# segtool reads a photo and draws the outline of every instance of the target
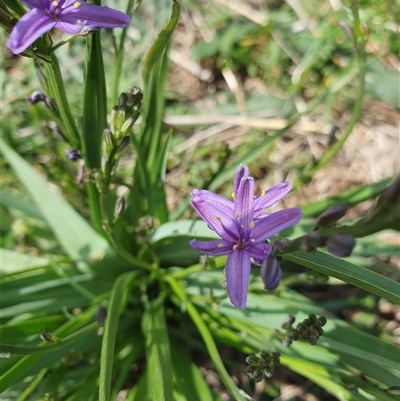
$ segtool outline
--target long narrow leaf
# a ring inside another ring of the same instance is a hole
[[[119,319],[126,302],[126,297],[132,281],[137,276],[137,272],[128,272],[119,276],[115,282],[113,287],[110,299],[110,305],[106,322],[102,346],[100,366],[100,372],[99,401],[109,401],[111,393],[111,384],[114,355],[114,351]]]
[[[306,253],[304,252],[297,252],[285,256],[285,259],[301,265],[326,275],[334,277],[356,286],[398,304],[400,303],[400,284],[396,282],[365,268],[355,265],[346,261],[321,252]]]
[[[142,322],[142,330],[146,340],[147,376],[147,382],[148,396],[150,401],[168,401],[173,399],[172,372],[172,366],[170,346],[164,312],[164,299],[161,295],[159,298],[146,304],[146,308]]]
[[[30,194],[50,227],[61,244],[66,251],[73,260],[80,260],[89,261],[95,259],[99,259],[103,257],[108,247],[107,242],[92,229],[89,225],[60,195],[55,192],[50,190],[43,178],[23,159],[7,145],[4,141],[0,141],[1,149],[2,153]]]

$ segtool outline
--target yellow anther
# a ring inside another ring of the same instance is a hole
[[[223,244],[221,243],[217,245],[218,248],[222,248],[223,246]]]
[[[263,190],[262,189],[261,196],[265,195],[265,190]]]
[[[234,200],[235,196],[235,194],[236,193],[232,192],[231,196]]]
[[[236,220],[237,219],[239,218],[239,214],[237,212],[235,215]]]
[[[217,221],[221,221],[221,218],[219,216],[215,216],[215,218]]]
[[[77,1],[74,3],[74,7],[77,8],[81,6],[81,2]]]
[[[250,229],[253,229],[255,225],[255,223],[253,220],[250,224]]]
[[[236,243],[235,245],[233,245],[232,249],[235,250],[237,250],[238,246]]]
[[[51,4],[55,7],[57,7],[59,4],[59,2],[55,0],[54,1],[53,0]]]

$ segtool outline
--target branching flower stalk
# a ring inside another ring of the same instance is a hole
[[[110,128],[104,130],[104,163],[102,169],[98,174],[96,181],[100,195],[100,210],[103,228],[106,234],[108,239],[120,256],[130,263],[149,270],[153,270],[150,264],[142,260],[137,258],[123,248],[115,239],[112,232],[112,228],[115,221],[114,216],[111,220],[108,210],[108,198],[111,182],[113,172],[120,158],[130,143],[129,133],[140,114],[143,96],[139,88],[134,87],[120,95],[118,104],[112,110],[111,117]],[[124,202],[118,201],[119,203],[117,210],[118,215],[122,215]]]

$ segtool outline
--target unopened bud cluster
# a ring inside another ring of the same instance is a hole
[[[296,328],[292,327],[296,319],[292,316],[288,316],[284,321],[281,326],[281,327],[288,332],[282,341],[285,346],[290,346],[294,341],[301,340],[305,341],[312,345],[316,344],[320,336],[324,335],[324,331],[322,328],[327,322],[326,318],[323,316],[318,317],[314,314],[309,314],[307,318],[301,322],[297,324]]]
[[[260,382],[264,376],[268,377],[272,377],[276,366],[279,365],[280,359],[280,355],[278,352],[274,352],[270,353],[262,349],[259,354],[254,354],[247,357],[245,361],[249,364],[245,369],[246,374],[252,379],[257,382]]]
[[[132,127],[139,117],[142,106],[142,102],[143,96],[140,89],[136,87],[134,87],[125,92],[122,93],[119,98],[118,104],[114,106],[111,112],[111,117],[109,129],[104,130],[104,137],[105,149],[107,156],[114,152],[114,158],[118,159],[130,143],[129,133]]]

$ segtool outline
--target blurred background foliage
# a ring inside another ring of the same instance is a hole
[[[339,137],[348,124],[353,107],[359,95],[359,62],[352,37],[350,3],[337,0],[293,0],[205,1],[181,0],[181,18],[170,44],[165,90],[166,99],[163,132],[174,132],[167,162],[166,188],[171,219],[196,216],[188,207],[187,197],[192,189],[209,186],[226,196],[230,195],[232,177],[238,163],[247,162],[260,190],[283,180],[294,181],[310,168]],[[360,118],[351,135],[334,159],[305,182],[300,181],[292,195],[285,202],[285,206],[305,205],[363,184],[379,183],[395,174],[399,166],[399,139],[400,77],[399,4],[394,0],[360,0],[358,4],[366,55],[365,91]],[[48,181],[52,191],[59,193],[89,221],[86,187],[74,183],[79,167],[64,158],[65,145],[58,140],[49,110],[42,105],[30,106],[26,99],[39,85],[41,78],[30,59],[14,56],[5,49],[6,33],[1,34],[1,130],[8,143]],[[338,318],[391,343],[399,344],[399,314],[392,303],[334,279],[307,270],[290,261],[284,262],[283,293],[308,305],[310,299]],[[20,267],[29,270],[49,265],[41,256],[51,254],[62,264],[65,253],[10,166],[1,157],[1,248],[21,253]],[[133,17],[125,43],[123,70],[115,68],[115,39],[121,32],[101,32],[111,109],[115,101],[112,96],[133,86],[143,87],[140,67],[144,55],[168,18],[171,4],[166,0],[143,0]],[[391,231],[377,237],[359,240],[350,261],[394,279],[399,280],[399,237]],[[292,362],[292,372],[283,367],[258,400],[279,398],[283,387],[288,393],[285,399],[328,400],[333,398],[324,389],[327,385],[300,377],[302,367]],[[73,115],[79,116],[82,105],[84,39],[77,39],[57,51]],[[210,386],[221,399],[228,400],[227,394],[204,355],[204,347],[194,344],[195,358]],[[135,162],[135,153],[130,149],[121,160],[112,181],[117,193],[124,193],[131,180],[130,170]],[[65,301],[63,313],[49,315],[39,324],[49,330],[56,329],[85,294],[80,294],[78,299]],[[257,392],[241,372],[243,364],[227,346],[222,352],[237,381]],[[349,217],[355,219],[372,206],[372,195],[353,202]],[[200,289],[202,279],[208,288],[220,288],[220,280],[211,273],[202,278],[193,278]],[[224,318],[210,314],[209,323],[216,337],[220,336]],[[26,327],[25,335],[32,339],[40,329],[32,320]],[[129,368],[128,344],[119,344],[120,357]],[[125,0],[107,0],[104,5],[123,10],[127,5]],[[53,310],[51,306],[36,304],[32,309],[39,315]],[[88,378],[95,382],[95,364],[83,367]],[[81,359],[70,353],[59,371]],[[99,294],[105,283],[93,281],[89,288]],[[58,271],[47,272],[49,282],[59,279]],[[78,381],[73,376],[83,372],[70,369],[67,380]],[[128,329],[132,315],[121,322],[123,332]],[[312,225],[312,220],[305,219],[300,230]],[[62,33],[54,32],[54,43],[61,39]],[[120,76],[119,87],[114,88],[115,76]],[[240,344],[240,338],[232,337],[232,345]],[[180,326],[170,328],[179,337]],[[87,310],[85,316],[93,317],[95,310]],[[81,272],[88,268],[78,264],[75,268]],[[59,300],[63,297],[55,290],[53,295]],[[327,355],[327,365],[336,363]],[[9,260],[4,252],[2,262]]]

